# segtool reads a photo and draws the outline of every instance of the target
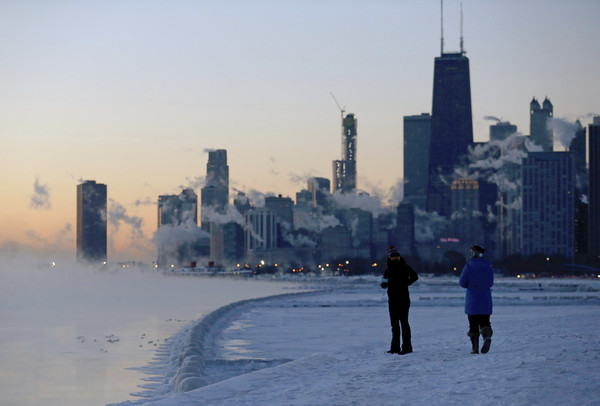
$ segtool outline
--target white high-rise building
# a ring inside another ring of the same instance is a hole
[[[268,250],[273,250],[276,246],[276,236],[275,217],[274,213],[270,210],[262,208],[257,208],[249,211],[246,215],[246,245],[248,251],[257,249]]]

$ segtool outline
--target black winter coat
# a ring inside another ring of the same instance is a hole
[[[387,291],[389,302],[396,302],[410,305],[410,299],[408,287],[416,281],[418,280],[418,274],[405,262],[404,258],[400,258],[400,260],[387,260],[387,268],[383,275],[387,280]]]

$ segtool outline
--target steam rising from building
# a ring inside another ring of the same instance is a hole
[[[158,253],[157,264],[161,266],[172,264],[182,265],[191,263],[199,257],[208,255],[209,234],[197,227],[197,194],[191,189],[185,189],[178,195],[163,195],[158,198],[158,228],[153,239],[156,245]]]
[[[30,207],[34,209],[42,209],[47,210],[51,208],[50,200],[49,186],[40,184],[39,180],[40,179],[36,177],[34,184],[34,193],[30,200]]]

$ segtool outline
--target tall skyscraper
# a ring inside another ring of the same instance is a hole
[[[171,225],[176,226],[191,221],[195,224],[197,224],[197,195],[191,188],[182,189],[181,195],[161,195],[158,199],[158,228],[164,225]]]
[[[329,179],[325,178],[317,177],[310,177],[307,182],[307,188],[311,195],[311,205],[313,209],[317,209],[320,211],[328,211],[330,207],[329,199],[330,193],[330,187],[331,183]]]
[[[553,117],[553,106],[549,99],[546,97],[541,107],[535,96],[530,103],[530,136],[533,141],[542,147],[544,152],[553,152],[553,131],[547,127],[549,119]]]
[[[157,229],[165,225],[176,225],[179,223],[177,210],[178,202],[178,195],[161,195],[158,197],[157,224]]]
[[[93,181],[85,181],[77,186],[77,260],[93,263],[102,263],[107,261],[107,186]]]
[[[592,124],[589,125],[589,218],[589,231],[588,238],[589,246],[588,253],[597,258],[600,256],[600,116],[595,116]]]
[[[338,224],[337,226],[329,227],[323,230],[320,236],[319,247],[322,253],[323,257],[326,261],[331,261],[342,258],[348,257],[352,250],[352,240],[351,231],[346,227]]]
[[[211,261],[220,266],[230,263],[236,262],[244,258],[244,228],[239,224],[234,222],[222,223],[211,222],[210,245],[210,255]]]
[[[451,196],[452,218],[449,228],[450,237],[456,239],[461,246],[465,250],[470,246],[474,244],[486,245],[486,255],[490,257],[492,253],[487,243],[481,220],[481,216],[475,215],[480,212],[480,199],[481,195],[480,182],[474,179],[465,178],[461,178],[453,181],[451,188]]]
[[[229,168],[227,164],[227,151],[223,149],[213,150],[208,152],[209,156],[207,166],[206,184],[201,191],[201,227],[205,232],[210,232],[210,221],[209,217],[211,210],[222,214],[226,211],[229,199]]]
[[[401,254],[407,256],[411,256],[416,253],[415,242],[415,219],[414,206],[411,204],[402,203],[397,206],[396,213],[396,228],[393,242],[392,243]]]
[[[436,212],[447,217],[451,215],[450,198],[450,186],[453,180],[453,169],[459,162],[460,156],[468,152],[468,147],[473,141],[473,132],[471,102],[469,60],[462,49],[462,38],[461,40],[461,51],[457,53],[444,53],[442,48],[441,56],[435,58],[431,127],[431,138],[429,156],[428,185],[427,194],[427,211]]]
[[[293,222],[293,208],[294,204],[292,199],[288,197],[284,197],[281,195],[276,196],[278,197],[272,196],[265,197],[265,203],[264,207],[274,213],[276,222],[279,223],[287,223],[287,226],[291,229]]]
[[[512,255],[521,253],[520,232],[522,202],[520,181],[521,177],[521,161],[511,161],[505,160],[504,164],[496,170],[497,179],[501,180],[492,185],[496,187],[496,202],[493,207],[497,208],[495,214],[497,222],[498,254],[504,256]],[[520,151],[520,155],[527,155],[526,142],[528,137],[520,135],[516,135],[506,147],[505,151],[503,147],[498,151],[492,151],[492,156],[494,160],[500,158],[504,155],[516,151]],[[480,195],[480,204],[491,204],[486,195],[491,199],[491,194],[488,190]],[[480,191],[487,189],[485,185],[487,182],[480,180]],[[488,212],[483,206],[480,210],[487,216]]]
[[[300,208],[304,211],[308,212],[312,212],[313,206],[313,195],[308,189],[304,189],[296,193],[296,201],[295,208]]]
[[[431,116],[428,112],[420,115],[408,116],[404,117],[404,193],[404,200],[424,210],[426,209],[429,160],[429,154],[431,134]]]
[[[575,175],[574,162],[571,155],[567,152],[533,152],[523,159],[522,172],[522,210],[521,233],[522,255],[560,255],[570,259],[574,257],[574,212],[575,190]]]
[[[214,150],[208,151],[208,156],[206,182],[207,184],[225,188],[229,188],[229,169],[227,163],[227,151],[223,149]]]
[[[479,203],[479,183],[476,179],[463,178],[454,180],[451,187],[452,192],[451,193],[452,197],[451,202],[452,212],[462,211],[471,214],[480,210]]]
[[[587,132],[578,119],[575,123],[575,135],[570,144],[568,151],[572,154],[575,161],[575,165],[577,177],[577,187],[580,193],[587,195],[588,193],[588,185],[589,181],[588,178],[586,157],[587,157]]]
[[[335,190],[339,190],[343,193],[354,192],[357,185],[356,179],[357,175],[356,155],[357,151],[357,119],[354,114],[350,113],[344,116],[342,111],[342,159],[333,162],[333,174]]]
[[[500,141],[505,139],[509,136],[515,134],[517,131],[517,126],[512,124],[509,122],[504,122],[500,121],[495,124],[490,126],[490,141]]]
[[[373,217],[373,234],[371,244],[372,246],[371,251],[374,258],[379,258],[387,252],[389,245],[395,245],[397,241],[403,241],[409,238],[408,234],[400,237],[402,239],[397,239],[398,226],[397,219],[398,215],[392,211],[379,214],[377,217]],[[413,253],[409,251],[400,251],[402,254],[407,256]]]
[[[362,258],[368,258],[371,254],[371,243],[373,235],[373,213],[359,208],[337,208],[334,213],[335,217],[345,226],[351,230],[353,251],[353,255]]]
[[[198,230],[197,225],[197,195],[191,188],[186,188],[178,195],[160,195],[158,198],[158,214],[157,229],[161,232],[165,231],[162,227],[169,226],[174,227],[180,227],[181,233],[176,233],[180,236],[186,233],[187,237],[179,240],[173,236],[176,234],[166,234],[156,239],[157,249],[157,265],[162,266],[170,264],[188,264],[201,256],[206,255],[206,243],[201,243],[199,239],[194,237]]]
[[[246,193],[240,192],[238,190],[238,193],[236,197],[234,197],[233,203],[235,207],[240,214],[245,215],[247,211],[251,209],[252,207],[248,198],[245,194]]]
[[[578,119],[575,124],[575,137],[570,141],[569,150],[575,162],[576,180],[575,211],[575,254],[586,254],[589,246],[588,237],[588,214],[589,206],[587,197],[589,197],[589,177],[587,165],[587,135],[586,128],[583,127]]]
[[[313,195],[308,189],[304,189],[296,193],[296,204],[292,207],[293,213],[293,221],[294,231],[306,227],[306,224],[310,224],[313,219],[315,215],[313,205]]]
[[[278,247],[282,247],[285,243],[285,236],[293,230],[294,212],[293,210],[294,204],[292,199],[288,197],[284,197],[281,195],[276,196],[278,197],[272,196],[265,197],[265,203],[264,208],[273,212],[275,219]]]
[[[263,260],[269,262],[273,258],[274,252],[277,246],[277,231],[275,215],[272,211],[265,208],[257,208],[247,211],[245,218],[246,224],[245,228],[246,234],[245,238],[246,258],[248,262],[255,262]]]

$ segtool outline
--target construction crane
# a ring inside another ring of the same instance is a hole
[[[345,108],[341,107],[338,101],[333,93],[334,92],[330,92],[331,95],[334,100],[334,101],[338,107],[341,113],[341,116],[342,122],[344,118]]]

